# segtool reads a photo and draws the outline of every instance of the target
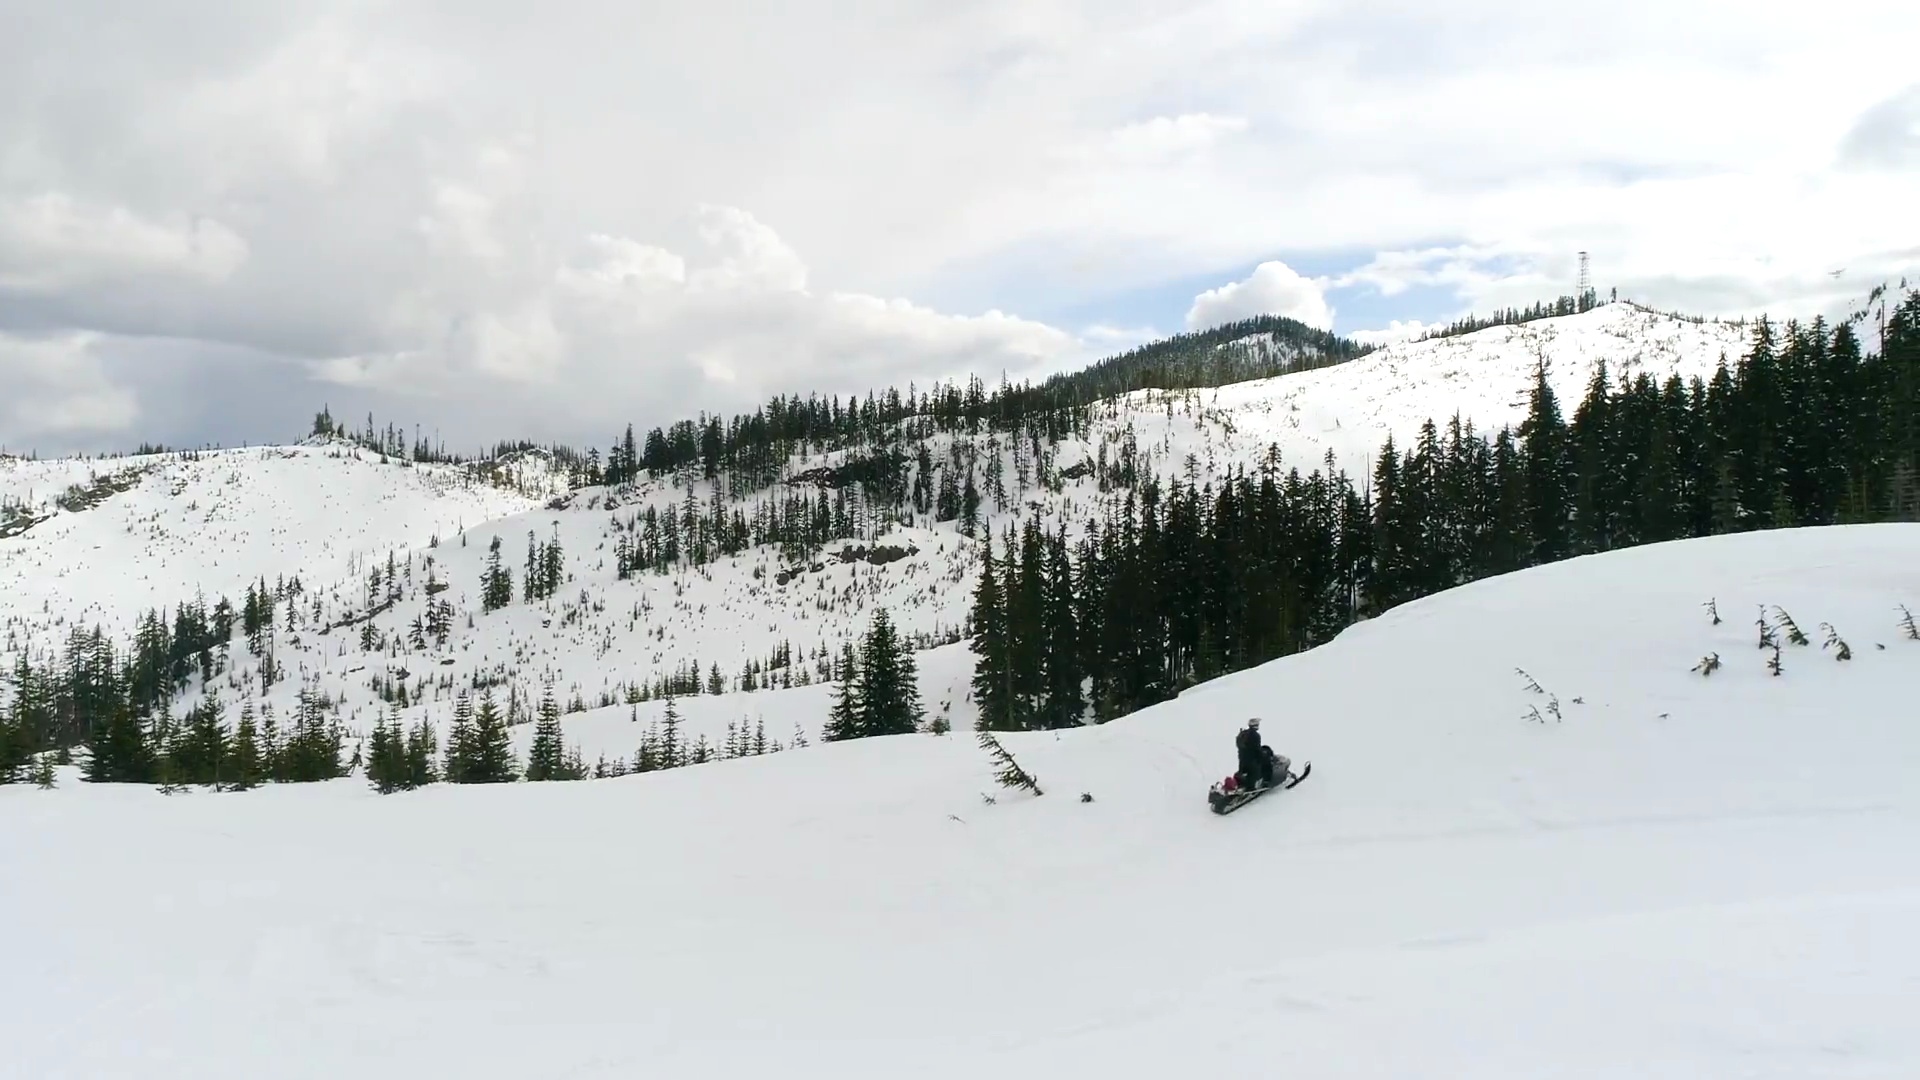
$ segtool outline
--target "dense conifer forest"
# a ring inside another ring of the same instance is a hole
[[[1370,475],[1357,479],[1328,467],[1303,474],[1276,457],[1215,487],[1144,478],[1079,542],[1044,533],[1030,520],[1019,534],[1000,536],[976,586],[972,623],[976,695],[986,725],[1001,729],[1049,728],[1107,719],[1162,701],[1199,682],[1326,642],[1354,621],[1479,578],[1613,548],[1753,529],[1920,519],[1920,292],[1909,293],[1885,324],[1883,352],[1866,357],[1851,325],[1757,323],[1746,355],[1722,363],[1710,380],[1654,382],[1643,374],[1621,385],[1602,367],[1569,414],[1539,370],[1524,424],[1490,433],[1429,420],[1411,446],[1383,445]]]

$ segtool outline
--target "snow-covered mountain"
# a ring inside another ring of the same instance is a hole
[[[617,553],[644,512],[705,512],[717,489],[700,475],[653,477],[616,489],[568,490],[565,479],[537,453],[489,469],[408,463],[334,440],[299,445],[106,460],[0,460],[0,599],[0,679],[22,652],[44,664],[76,629],[100,625],[123,640],[144,611],[225,596],[237,607],[250,583],[299,579],[300,596],[278,606],[274,659],[285,676],[263,696],[285,715],[303,688],[326,695],[352,730],[367,731],[398,685],[407,685],[407,720],[446,720],[457,690],[484,681],[524,709],[548,678],[571,709],[567,735],[593,757],[633,753],[636,728],[660,717],[660,702],[633,703],[636,691],[689,668],[738,689],[746,669],[788,649],[797,662],[752,681],[804,685],[775,718],[762,692],[683,699],[689,734],[719,739],[728,723],[766,724],[771,735],[816,737],[828,703],[824,662],[882,607],[924,648],[953,641],[964,626],[981,546],[950,521],[893,521],[859,511],[858,536],[797,562],[770,545],[667,575],[619,575]],[[1029,444],[1003,436],[933,436],[923,442],[934,469],[1003,467],[1007,497],[982,506],[982,536],[1029,517],[1077,529],[1102,503],[1098,465],[1130,447],[1153,472],[1205,481],[1256,464],[1276,447],[1283,463],[1311,471],[1331,452],[1348,473],[1363,477],[1385,438],[1407,444],[1423,422],[1460,415],[1484,432],[1522,419],[1536,363],[1545,360],[1562,400],[1577,400],[1598,363],[1617,377],[1705,377],[1744,347],[1743,327],[1696,323],[1616,303],[1581,314],[1382,348],[1346,363],[1213,389],[1131,392],[1096,408],[1088,431],[1046,450],[1046,483]],[[565,580],[553,597],[484,612],[480,584],[494,540],[517,579],[529,544],[559,543]],[[935,648],[921,657],[922,694],[931,715],[963,728],[975,721],[966,689],[972,661],[964,645]],[[789,482],[727,504],[749,522],[777,501],[823,492],[820,477],[848,455],[798,454],[784,469]],[[187,690],[182,709],[211,689],[230,703],[259,698],[258,661],[236,639],[229,668]],[[412,637],[438,603],[452,613],[445,642]]]
[[[1234,674],[1100,727],[1003,737],[1044,795],[995,789],[989,760],[967,735],[902,735],[595,783],[436,787],[382,799],[358,779],[169,798],[135,785],[0,789],[0,1037],[10,1075],[186,1077],[958,1077],[1907,1076],[1919,1074],[1920,744],[1910,705],[1920,659],[1898,607],[1920,608],[1919,525],[1895,524],[1749,533],[1635,548],[1537,567],[1407,603],[1319,648]],[[1205,789],[1233,767],[1233,731],[1256,714],[1275,749],[1315,766],[1308,782],[1221,819],[1206,812]],[[1778,630],[1782,651],[1756,649],[1755,612]],[[769,717],[814,690],[762,692]],[[538,625],[531,611],[515,618],[523,643]]]

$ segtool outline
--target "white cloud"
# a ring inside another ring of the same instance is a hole
[[[888,383],[1007,372],[1014,378],[1051,371],[1064,358],[1086,359],[1087,347],[1062,330],[995,310],[969,317],[942,313],[907,300],[809,289],[806,264],[771,228],[737,207],[701,206],[694,228],[710,258],[704,262],[626,237],[598,234],[584,238],[570,260],[511,302],[483,290],[471,307],[455,296],[410,294],[394,308],[392,348],[313,362],[311,372],[327,382],[445,401],[506,391],[526,410],[566,410],[602,430],[633,414],[636,404],[666,398],[682,413],[719,405],[748,409],[771,393],[860,393]]]
[[[132,392],[110,382],[94,349],[98,337],[90,334],[66,334],[55,337],[34,339],[0,333],[0,383],[7,391],[0,399],[0,434],[18,450],[32,449],[36,438],[79,434],[120,433],[128,430],[140,414]]]
[[[1172,117],[1162,116],[1124,126],[1111,132],[1103,142],[1102,149],[1116,161],[1150,162],[1207,148],[1231,136],[1245,131],[1249,125],[1244,118],[1212,115],[1205,113],[1191,113]]]
[[[1863,112],[1841,142],[1839,153],[1841,165],[1848,167],[1905,171],[1920,168],[1920,81]]]
[[[1151,326],[1121,326],[1099,323],[1084,328],[1081,332],[1081,338],[1104,355],[1113,355],[1168,336],[1165,332]]]
[[[1285,316],[1323,330],[1332,329],[1333,313],[1327,302],[1321,285],[1300,275],[1285,263],[1270,260],[1259,264],[1246,279],[1217,287],[1197,295],[1186,316],[1186,329],[1196,331],[1265,314]]]
[[[796,292],[806,289],[808,271],[798,256],[773,230],[742,209],[705,205],[699,208],[701,240],[726,253],[721,262],[694,272],[687,284],[692,291]]]
[[[699,407],[743,407],[766,385],[893,383],[950,363],[1045,370],[1085,351],[1073,335],[1023,319],[953,316],[949,309],[1098,312],[1112,296],[1266,259],[1383,252],[1349,284],[1402,298],[1414,287],[1447,289],[1464,307],[1536,300],[1570,285],[1573,251],[1591,249],[1598,280],[1653,303],[1728,312],[1825,304],[1875,273],[1920,269],[1913,93],[1907,42],[1920,36],[1920,7],[1832,0],[1815,20],[1789,4],[1742,7],[1621,0],[1604,10],[1519,0],[1286,2],[1150,0],[903,0],[882,20],[825,2],[626,5],[611,0],[375,6],[320,0],[132,5],[66,0],[60,18],[25,21],[0,56],[87,56],[86,65],[0,64],[0,329],[188,337],[214,348],[307,361],[377,392],[418,377],[456,417],[565,428],[602,409],[657,423]],[[1325,322],[1306,290],[1263,297],[1257,274],[1196,311],[1283,309]],[[623,379],[587,407],[530,391],[591,372]]]
[[[245,240],[219,221],[176,214],[164,220],[147,219],[123,206],[87,205],[62,192],[49,192],[11,200],[0,197],[0,287],[32,291],[46,291],[146,275],[176,275],[216,282],[234,273],[245,261],[249,252]]]
[[[1430,324],[1423,323],[1417,320],[1406,321],[1392,320],[1387,328],[1379,329],[1354,331],[1344,335],[1358,342],[1371,345],[1387,345],[1413,340],[1434,327]]]
[[[493,202],[486,195],[458,184],[443,183],[434,191],[432,211],[422,216],[418,224],[419,232],[439,250],[490,262],[498,262],[508,257],[507,249],[492,230]]]

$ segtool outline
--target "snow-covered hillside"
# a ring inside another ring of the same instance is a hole
[[[206,451],[190,457],[168,454],[109,459],[28,460],[0,457],[0,503],[18,507],[16,533],[0,543],[0,620],[45,611],[68,621],[125,631],[140,613],[204,596],[238,596],[251,582],[297,576],[312,584],[330,583],[362,572],[365,560],[453,535],[462,527],[530,509],[546,476],[543,469],[528,474],[523,491],[478,481],[463,470],[444,466],[379,463],[375,454],[341,443]]]
[[[1731,365],[1746,350],[1750,331],[1739,324],[1689,321],[1618,302],[1581,313],[1431,340],[1392,344],[1344,364],[1212,389],[1180,392],[1141,391],[1126,397],[1116,417],[1102,425],[1097,438],[1112,443],[1129,431],[1142,447],[1153,449],[1172,471],[1182,472],[1189,454],[1198,461],[1202,478],[1257,459],[1270,446],[1279,445],[1283,464],[1307,472],[1320,467],[1328,451],[1351,476],[1365,476],[1388,435],[1404,450],[1427,419],[1443,427],[1455,413],[1484,434],[1525,419],[1536,363],[1547,361],[1549,381],[1567,414],[1581,398],[1598,365],[1605,363],[1613,386],[1646,373],[1658,385],[1670,377],[1710,379],[1723,355]]]
[[[629,704],[634,691],[692,666],[737,688],[746,668],[790,648],[795,666],[771,673],[778,683],[818,683],[824,658],[861,633],[880,607],[924,646],[952,641],[965,624],[981,546],[951,521],[890,522],[855,505],[858,536],[798,562],[768,545],[675,574],[619,576],[615,552],[635,536],[644,512],[695,516],[711,511],[716,487],[701,476],[649,478],[618,490],[587,488],[553,501],[565,485],[532,462],[517,491],[474,480],[464,469],[404,464],[329,444],[113,462],[142,470],[127,491],[103,489],[92,507],[59,512],[0,543],[0,679],[18,653],[51,661],[72,627],[100,623],[124,633],[143,610],[224,595],[237,607],[249,582],[298,578],[305,592],[278,607],[274,658],[285,675],[264,697],[284,716],[304,686],[336,703],[351,731],[366,732],[399,684],[407,684],[406,722],[448,719],[458,689],[492,681],[523,720],[547,679],[570,707],[569,736],[594,755],[633,753],[629,733],[660,717],[661,703]],[[1077,532],[1105,500],[1094,463],[1136,448],[1145,467],[1163,476],[1205,480],[1258,464],[1275,445],[1284,465],[1313,470],[1330,449],[1350,473],[1363,477],[1384,438],[1408,444],[1424,421],[1462,413],[1484,431],[1522,418],[1535,363],[1545,357],[1562,398],[1576,401],[1600,361],[1617,376],[1709,376],[1721,356],[1741,353],[1744,330],[1694,323],[1616,303],[1577,315],[1386,348],[1337,366],[1202,391],[1133,393],[1096,409],[1088,432],[1049,449],[1050,482],[1041,484],[1029,445],[1009,437],[935,435],[925,442],[933,468],[1003,473],[1007,498],[983,505],[983,536],[1030,517]],[[564,553],[564,582],[552,597],[484,612],[479,583],[496,539],[504,566],[518,578],[529,546],[557,542]],[[68,484],[88,485],[103,463],[0,461],[0,497],[44,514]],[[923,694],[932,715],[969,725],[968,654],[952,648],[923,659]],[[748,522],[795,495],[814,497],[826,490],[806,479],[847,459],[839,452],[795,456],[784,484],[727,505]],[[751,694],[688,703],[689,734],[720,738],[727,723],[762,723],[767,706]],[[236,639],[231,668],[187,689],[181,709],[214,690],[230,704],[259,697],[258,660]],[[816,738],[830,697],[817,686],[768,732],[784,741],[796,726]],[[452,613],[445,641],[412,635],[439,602]],[[384,580],[390,555],[399,582]]]
[[[1,1041],[10,1070],[32,1077],[897,1077],[1484,1077],[1907,1076],[1920,1074],[1920,787],[1920,735],[1910,707],[1920,648],[1900,627],[1899,604],[1920,608],[1919,525],[1881,525],[1744,534],[1612,552],[1498,577],[1402,606],[1320,648],[1205,684],[1176,700],[1092,729],[1005,738],[1046,794],[990,793],[990,763],[967,736],[902,735],[587,784],[442,787],[380,798],[357,779],[225,795],[63,783],[56,791],[0,790]],[[1257,714],[1276,749],[1315,766],[1310,781],[1222,819],[1205,810],[1205,788],[1232,768],[1234,730]],[[1760,617],[1811,639],[1774,652],[1756,648]]]

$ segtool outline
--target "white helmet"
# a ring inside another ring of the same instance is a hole
[[[1257,717],[1249,719],[1248,728],[1257,729],[1260,725],[1260,719]]]

